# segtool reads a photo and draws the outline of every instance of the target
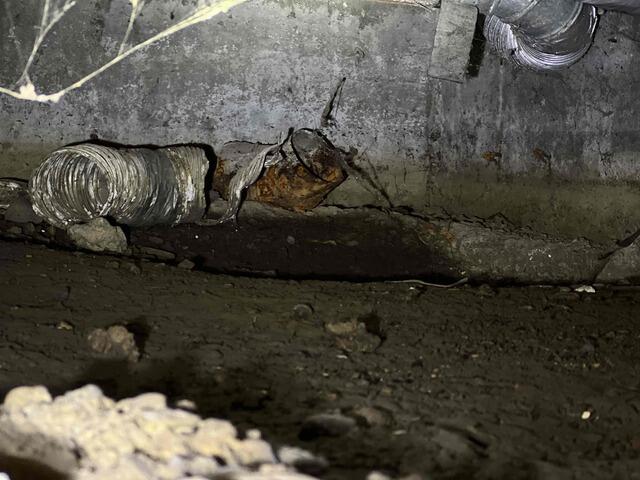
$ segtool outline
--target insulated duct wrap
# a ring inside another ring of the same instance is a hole
[[[53,151],[35,171],[29,183],[29,191],[35,212],[51,224],[63,228],[76,223],[86,222],[98,217],[108,217],[123,225],[142,226],[161,224],[172,224],[200,220],[206,209],[205,189],[205,179],[210,165],[204,151],[196,147],[183,146],[158,149],[134,148],[116,148],[91,144],[82,144]]]
[[[596,7],[571,0],[494,0],[488,9],[484,32],[488,42],[498,53],[522,66],[540,71],[558,70],[576,63],[590,48],[597,24],[597,12]]]

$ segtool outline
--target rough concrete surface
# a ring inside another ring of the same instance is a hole
[[[231,420],[242,438],[251,438],[250,430],[257,427],[276,452],[285,444],[325,457],[329,467],[321,476],[327,479],[363,479],[374,470],[395,478],[414,474],[413,479],[604,480],[637,479],[640,471],[639,327],[637,317],[640,295],[636,289],[596,289],[596,294],[578,293],[567,288],[474,288],[467,286],[445,290],[413,284],[317,282],[228,277],[168,267],[164,265],[60,251],[13,242],[0,244],[0,396],[25,383],[46,386],[53,397],[92,383],[116,401],[152,391],[165,394],[170,405],[193,401],[200,416]],[[120,324],[137,333],[141,357],[137,363],[103,357],[91,349],[86,335],[93,330]],[[30,416],[24,421],[37,426],[36,417]],[[169,448],[160,441],[154,448]]]
[[[630,284],[637,284],[640,280],[640,245],[636,238],[631,244],[617,249],[608,256],[606,266],[605,264],[595,280],[607,283],[613,277],[619,282],[623,281]]]
[[[363,175],[349,179],[328,201],[346,205],[410,206],[418,211],[439,210],[485,217],[501,212],[514,223],[569,237],[586,236],[598,241],[623,238],[640,223],[637,191],[640,99],[635,93],[639,75],[638,19],[620,14],[607,14],[602,20],[594,46],[582,62],[567,71],[544,75],[512,68],[478,46],[472,58],[477,74],[460,85],[427,77],[438,12],[429,1],[426,6],[358,0],[321,2],[261,0],[248,2],[221,16],[183,31],[126,59],[52,106],[0,96],[0,175],[27,177],[48,151],[66,144],[96,137],[125,144],[206,143],[219,150],[226,141],[272,142],[290,127],[315,127],[339,80],[346,78],[329,133],[337,145],[359,149],[357,160]],[[90,0],[74,6],[48,36],[30,72],[34,84],[44,93],[54,91],[99,67],[116,54],[129,17],[129,1]],[[2,3],[0,84],[11,87],[17,80],[31,48],[43,3],[37,0]],[[187,16],[197,2],[172,0],[164,2],[149,2],[134,26],[130,39],[134,44]]]
[[[618,246],[614,244],[598,244],[582,239],[564,240],[517,228],[499,217],[486,221],[444,218],[425,218],[402,211],[367,208],[348,209],[332,207],[322,207],[303,213],[274,208],[254,202],[245,202],[236,223],[208,226],[189,224],[128,229],[129,244],[122,244],[122,250],[129,258],[153,260],[210,272],[293,278],[368,279],[404,280],[411,279],[451,282],[464,279],[474,283],[523,284],[568,284],[600,282],[610,284],[633,282],[640,271],[636,262],[625,264],[625,268],[614,267],[620,261],[609,253]],[[101,237],[91,244],[79,244],[74,231],[86,225],[77,225],[66,231],[49,226],[17,223],[4,220],[0,211],[0,238],[35,241],[59,248],[82,248],[94,251],[110,250]],[[226,212],[226,202],[215,201],[209,213],[213,223]],[[125,240],[120,230],[117,239]]]

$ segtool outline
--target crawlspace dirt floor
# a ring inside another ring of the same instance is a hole
[[[471,287],[443,290],[402,283],[349,283],[240,278],[189,271],[156,263],[57,251],[12,241],[0,244],[0,395],[15,385],[44,384],[56,394],[87,383],[99,384],[109,396],[122,397],[148,391],[162,391],[175,400],[187,398],[196,402],[202,415],[228,418],[242,428],[258,427],[272,443],[301,446],[325,457],[331,463],[323,478],[363,478],[374,469],[393,475],[420,474],[422,479],[615,479],[640,478],[640,290],[611,288],[590,295],[556,287],[506,288]],[[121,323],[136,333],[143,354],[137,364],[105,358],[91,351],[86,337],[92,329]],[[337,438],[303,426],[307,416],[335,411],[356,419],[358,425]]]

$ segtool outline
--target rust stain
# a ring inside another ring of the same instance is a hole
[[[333,155],[321,149],[305,161],[309,165],[306,167],[300,163],[292,164],[287,162],[275,165],[266,169],[262,176],[247,192],[247,199],[295,211],[307,211],[317,207],[328,194],[346,179],[346,175]],[[217,164],[213,183],[213,187],[224,198],[228,198],[229,184],[235,172],[229,172],[225,160],[221,158]]]
[[[541,149],[537,147],[532,150],[532,153],[535,159],[539,161],[544,163],[548,163],[551,159],[552,156],[548,153]]]
[[[296,211],[305,211],[310,210],[318,206],[327,194],[345,179],[345,175],[338,166],[324,166],[319,176],[315,176],[302,165],[288,166],[281,166],[277,165],[268,169],[263,176],[248,192],[248,199]]]
[[[417,234],[420,241],[427,246],[432,245],[434,241],[443,240],[450,246],[453,246],[456,240],[454,233],[448,229],[439,227],[429,223],[425,223]]]
[[[502,158],[502,153],[498,151],[487,151],[482,154],[482,158],[489,163],[491,163],[498,164]]]

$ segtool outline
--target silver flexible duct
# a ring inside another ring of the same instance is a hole
[[[558,70],[574,64],[588,51],[591,45],[597,24],[598,17],[596,8],[591,5],[583,4],[574,0],[495,0],[488,9],[484,32],[488,41],[498,53],[522,66],[540,71]]]
[[[596,7],[640,15],[640,0],[592,0],[588,1],[574,0],[460,0],[464,3],[474,5],[483,13],[487,15],[484,32],[488,42],[498,53],[520,65],[538,71],[558,70],[573,65],[590,49],[595,32],[598,19]]]
[[[209,168],[209,163],[203,150],[195,147],[169,147],[155,150],[142,148],[118,148],[89,144],[83,144],[56,150],[37,168],[29,182],[29,189],[34,211],[51,224],[63,228],[76,223],[86,222],[98,217],[110,217],[120,224],[134,226],[169,224],[199,220],[203,216],[206,206],[205,193],[205,177]]]

